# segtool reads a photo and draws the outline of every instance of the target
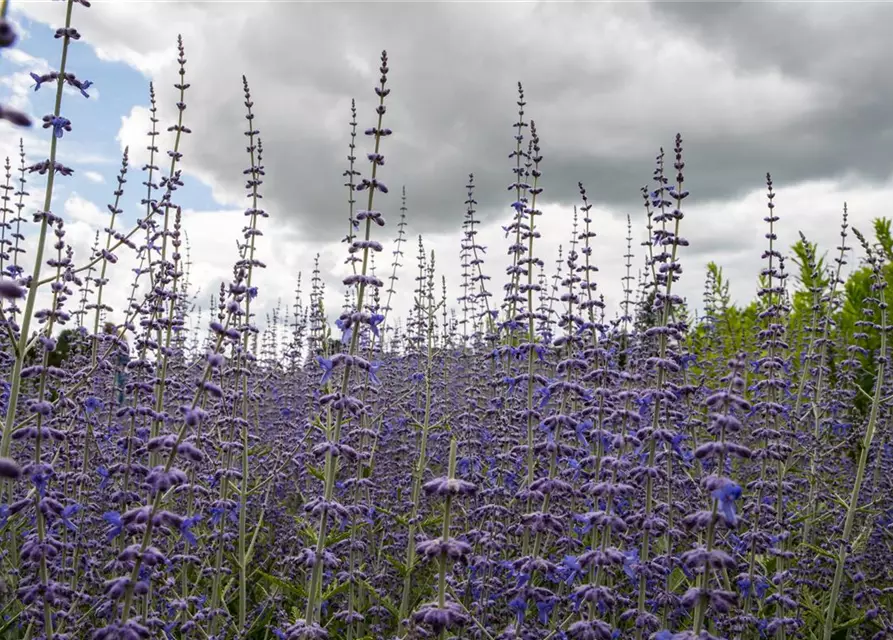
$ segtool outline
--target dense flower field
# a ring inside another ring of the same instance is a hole
[[[139,179],[145,209],[134,229],[121,228],[121,197],[134,183],[125,152],[106,226],[91,257],[75,256],[65,237],[65,220],[53,213],[53,183],[73,173],[55,159],[77,124],[64,117],[66,101],[88,97],[91,83],[66,68],[67,52],[81,37],[74,25],[89,1],[67,0],[58,71],[34,76],[35,90],[56,91],[55,110],[42,118],[49,142],[48,158],[7,160],[0,232],[0,325],[3,425],[0,441],[0,637],[13,639],[278,638],[288,639],[451,638],[547,640],[893,638],[893,518],[887,280],[893,273],[890,222],[877,220],[872,241],[842,219],[840,243],[827,263],[805,236],[791,251],[777,243],[773,181],[766,175],[765,245],[758,297],[748,308],[732,305],[720,268],[711,265],[698,318],[676,291],[686,250],[683,138],[657,154],[650,184],[640,192],[648,241],[635,248],[631,223],[626,258],[622,308],[607,310],[598,289],[598,226],[582,182],[574,227],[554,272],[537,257],[546,162],[519,84],[516,122],[506,120],[510,217],[505,236],[511,264],[504,276],[487,275],[486,248],[478,244],[473,175],[468,178],[462,245],[462,296],[450,301],[432,255],[419,240],[417,265],[401,280],[405,217],[388,233],[396,208],[386,183],[390,60],[381,52],[378,106],[364,131],[354,107],[348,138],[345,307],[332,326],[323,307],[324,285],[315,271],[306,302],[299,289],[290,314],[258,327],[256,272],[267,267],[254,242],[276,222],[262,207],[263,147],[247,79],[243,88],[247,140],[245,226],[231,280],[220,285],[218,306],[199,332],[187,331],[188,272],[181,229],[181,140],[192,133],[186,103],[190,84],[184,42],[179,40],[178,121],[159,123],[152,93],[148,162]],[[134,276],[128,308],[112,309],[103,299],[109,283]],[[43,209],[26,211],[28,180],[35,173],[47,177]],[[410,318],[391,318],[390,303],[399,295],[415,300]],[[393,260],[383,281],[373,259],[393,240]],[[134,252],[142,262],[135,275],[115,267],[122,252]],[[16,43],[3,0],[0,46]],[[31,127],[27,115],[0,106],[0,119]],[[860,267],[849,275],[850,248],[859,250]],[[794,286],[786,270],[793,262],[800,274]]]

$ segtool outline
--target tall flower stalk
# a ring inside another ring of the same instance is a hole
[[[651,413],[652,419],[650,428],[643,432],[647,455],[646,461],[631,471],[633,477],[644,485],[644,503],[638,569],[637,605],[635,613],[636,639],[640,640],[648,630],[656,630],[660,620],[647,609],[648,582],[655,577],[660,569],[651,559],[653,538],[665,535],[667,527],[666,522],[655,513],[655,480],[661,476],[661,470],[655,464],[659,442],[671,444],[673,435],[665,424],[664,409],[668,401],[665,388],[671,373],[680,369],[670,356],[671,339],[675,342],[681,337],[677,328],[672,325],[674,307],[682,301],[673,291],[673,283],[678,280],[682,270],[677,258],[679,247],[689,244],[679,234],[680,222],[684,216],[681,209],[682,202],[689,194],[683,187],[682,137],[677,134],[674,148],[676,177],[676,186],[666,187],[668,181],[663,172],[663,149],[658,157],[654,177],[657,186],[651,193],[651,204],[661,212],[653,220],[661,225],[648,241],[661,252],[651,255],[649,260],[655,286],[654,309],[660,319],[651,332],[657,339],[656,355],[647,361],[654,377]]]
[[[15,349],[16,357],[11,375],[11,387],[7,403],[3,433],[0,439],[0,457],[8,457],[15,423],[21,385],[21,373],[28,350],[34,345],[29,342],[31,324],[43,265],[46,242],[51,223],[55,218],[51,212],[56,174],[71,176],[72,170],[57,162],[58,145],[66,130],[71,131],[71,121],[61,116],[63,89],[66,83],[85,88],[83,83],[67,72],[68,53],[71,42],[81,36],[71,27],[74,5],[78,3],[88,8],[90,3],[83,0],[67,0],[63,32],[59,70],[44,76],[37,76],[37,89],[45,82],[55,82],[56,91],[53,112],[44,119],[50,126],[50,142],[49,157],[44,161],[28,167],[28,171],[47,176],[42,209],[37,215],[39,226],[32,272],[28,283],[18,340]],[[8,1],[3,0],[0,16],[5,19]]]
[[[356,287],[356,310],[342,326],[345,332],[350,331],[347,353],[335,355],[331,360],[320,359],[326,382],[337,365],[342,367],[340,390],[326,395],[322,400],[331,409],[326,428],[326,440],[330,448],[325,455],[323,494],[316,508],[319,518],[314,559],[308,584],[308,594],[304,620],[296,624],[291,634],[300,639],[306,633],[300,629],[306,627],[308,633],[316,633],[320,616],[320,600],[325,547],[331,518],[337,515],[339,505],[332,503],[339,463],[338,456],[342,429],[347,416],[358,415],[362,410],[362,402],[349,394],[352,373],[356,368],[374,376],[373,365],[358,355],[359,341],[363,328],[369,326],[371,317],[362,310],[367,290],[383,286],[378,278],[367,274],[369,269],[370,252],[382,250],[380,245],[371,239],[372,225],[384,226],[384,220],[380,212],[373,210],[375,192],[387,193],[388,189],[378,178],[378,170],[384,163],[384,156],[380,153],[382,139],[392,134],[391,130],[383,127],[383,117],[386,111],[384,102],[390,90],[387,86],[387,53],[382,51],[379,86],[375,90],[379,100],[376,110],[378,116],[376,126],[366,130],[366,135],[374,138],[374,151],[366,155],[372,166],[369,178],[363,178],[356,187],[356,191],[368,191],[366,207],[355,215],[364,227],[363,240],[353,240],[352,244],[362,255],[362,262],[358,273],[344,279],[344,285]]]

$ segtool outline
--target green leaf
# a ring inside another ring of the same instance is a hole
[[[17,620],[21,615],[23,611],[19,611],[6,622],[0,629],[0,634],[5,633]]]
[[[848,510],[849,508],[849,504],[843,498],[833,491],[829,491],[834,499],[843,509]]]
[[[323,471],[309,464],[306,464],[305,467],[311,474],[319,480],[325,482],[325,475]]]
[[[272,584],[282,589],[286,592],[299,598],[305,598],[306,594],[304,588],[299,585],[290,583],[277,577],[262,571],[256,572],[263,578]]]
[[[298,526],[299,524],[299,535],[303,536],[305,540],[307,540],[309,544],[308,546],[315,546],[317,542],[317,535],[316,530],[297,517],[293,518]]]
[[[677,566],[671,573],[669,577],[669,584],[671,593],[679,590],[682,585],[688,582],[688,580],[683,572]]]
[[[408,519],[404,517],[399,515],[380,507],[376,506],[376,511],[391,517],[395,519],[400,525],[404,527],[408,527]],[[398,498],[399,501],[399,495]]]
[[[424,528],[436,525],[439,525],[442,521],[442,515],[438,515],[436,516],[432,516],[425,520],[421,524],[421,528]]]
[[[866,621],[866,617],[867,616],[863,615],[856,618],[850,620],[839,625],[835,625],[834,630],[835,635],[840,632],[863,623]]]
[[[272,451],[272,447],[268,445],[258,445],[254,447],[249,447],[248,451],[250,456],[264,455]]]
[[[811,597],[807,597],[801,604],[805,607],[818,623],[816,626],[820,628],[824,626],[825,618],[824,612],[812,601]]]
[[[817,546],[805,542],[801,544],[808,549],[820,555],[830,558],[836,562],[837,560],[837,556]]]
[[[405,564],[394,558],[387,553],[383,553],[383,555],[387,561],[392,566],[397,570],[401,577],[405,577],[408,572]]]
[[[347,530],[330,535],[326,540],[326,548],[331,546],[349,538],[353,535],[352,528],[348,528]]]
[[[322,594],[322,600],[324,601],[329,600],[333,597],[345,591],[349,586],[351,582],[345,582],[337,585],[331,588],[327,591]]]

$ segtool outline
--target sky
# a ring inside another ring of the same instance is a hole
[[[243,173],[247,166],[242,75],[248,79],[264,150],[263,221],[258,257],[269,266],[259,277],[260,325],[276,305],[291,306],[298,274],[303,274],[305,294],[317,253],[330,311],[341,307],[348,208],[343,172],[347,167],[351,99],[357,100],[359,130],[373,126],[380,52],[388,50],[390,72],[385,125],[395,133],[382,144],[386,162],[379,175],[391,192],[375,200],[389,224],[373,236],[386,246],[377,263],[379,277],[388,275],[403,187],[407,195],[407,242],[394,310],[403,317],[410,307],[418,235],[450,285],[451,305],[460,293],[460,242],[468,175],[473,172],[491,290],[499,292],[509,258],[502,228],[512,218],[510,185],[518,81],[524,85],[527,118],[536,121],[543,154],[539,254],[551,272],[561,244],[567,246],[581,181],[591,202],[599,286],[613,315],[621,298],[627,215],[633,220],[636,270],[641,266],[645,215],[639,188],[648,185],[660,147],[670,154],[676,133],[683,135],[687,200],[681,234],[691,242],[680,256],[684,271],[678,290],[694,308],[701,304],[707,262],[718,262],[738,302],[752,300],[765,246],[765,173],[773,174],[779,241],[787,248],[803,233],[833,255],[845,201],[852,225],[870,233],[871,219],[890,214],[893,177],[893,76],[888,71],[893,45],[888,32],[893,6],[884,3],[456,2],[436,3],[94,0],[90,10],[76,5],[72,24],[83,37],[71,46],[67,69],[94,83],[88,99],[67,90],[61,111],[74,125],[60,143],[58,160],[75,169],[74,177],[57,180],[52,210],[63,215],[77,259],[87,260],[96,231],[105,227],[124,148],[129,147],[130,169],[122,203],[124,227],[142,216],[150,81],[155,85],[161,131],[176,122],[177,34],[183,35],[186,51],[186,126],[192,129],[182,148],[185,186],[177,192],[189,245],[193,291],[201,307],[230,275],[247,205]],[[58,68],[61,46],[52,34],[64,21],[65,2],[11,0],[11,17],[21,37],[16,46],[0,54],[0,102],[27,112],[37,121],[52,110],[52,88],[35,92],[29,73]],[[17,166],[20,136],[31,164],[46,158],[50,133],[38,127],[23,131],[0,121],[0,154]],[[134,264],[124,254],[112,272],[111,305],[123,310]],[[37,177],[28,182],[34,211],[43,197]],[[360,135],[357,156],[363,161],[371,139]],[[163,153],[173,141],[167,133],[156,140]]]

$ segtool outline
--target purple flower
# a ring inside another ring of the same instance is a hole
[[[349,323],[345,323],[344,319],[340,318],[335,321],[335,326],[343,332],[342,337],[342,344],[348,344],[352,338],[352,334],[353,330]]]
[[[21,476],[21,469],[14,459],[4,457],[0,457],[0,478],[15,480]]]
[[[737,525],[737,517],[735,509],[735,501],[742,496],[742,488],[731,480],[725,479],[719,488],[715,489],[712,493],[712,497],[718,501],[718,507],[723,518],[728,525],[733,527]]]
[[[39,90],[42,84],[49,81],[53,79],[52,75],[56,74],[51,74],[44,76],[40,76],[34,72],[30,72],[30,76],[34,79],[36,83],[34,87],[35,92]]]
[[[86,98],[91,97],[85,91],[91,87],[94,83],[89,80],[79,81],[80,86],[78,87],[81,94]]]
[[[123,532],[123,524],[120,513],[116,511],[110,511],[103,514],[103,519],[111,525],[111,529],[107,532],[107,539],[111,540],[115,538]]]
[[[582,572],[582,568],[578,559],[576,556],[566,555],[564,558],[562,563],[568,574],[565,580],[568,585],[572,584],[578,575]]]
[[[0,119],[5,120],[17,126],[26,127],[31,127],[31,119],[25,114],[13,108],[0,105]],[[8,271],[11,267],[7,267]]]
[[[101,489],[105,488],[110,480],[110,474],[107,468],[103,466],[99,466],[96,470],[98,474],[102,479],[100,483],[99,488]]]
[[[94,396],[89,396],[84,402],[84,407],[87,413],[91,414],[98,410],[102,409],[103,405],[102,401]]]
[[[437,634],[446,629],[452,629],[466,625],[469,621],[467,616],[458,604],[448,601],[442,609],[437,603],[432,603],[424,605],[417,610],[412,616],[412,620],[418,624],[423,624],[429,627]],[[300,636],[303,638],[307,636]]]
[[[226,511],[226,509],[219,507],[211,507],[211,517],[210,522],[212,526],[216,526],[219,523]]]
[[[197,545],[197,540],[194,534],[191,530],[192,527],[202,520],[202,515],[198,515],[183,520],[179,527],[179,530],[181,534],[187,541],[190,545]]]
[[[370,317],[369,321],[369,325],[373,333],[376,337],[380,337],[378,326],[380,324],[385,320],[385,316],[381,314],[375,313]]]
[[[549,617],[556,604],[555,599],[549,599],[535,603],[538,611],[538,621],[543,625],[547,625]]]
[[[60,515],[61,522],[70,530],[74,532],[78,531],[77,527],[69,519],[81,510],[81,506],[75,503],[68,506],[63,509]]]
[[[522,625],[526,614],[527,604],[526,600],[519,594],[512,600],[508,604],[509,609],[513,611],[516,615],[518,626]]]
[[[43,117],[43,128],[47,128],[52,127],[55,138],[62,138],[65,131],[71,132],[71,122],[66,118],[59,116],[48,115]]]
[[[0,47],[4,48],[13,46],[12,45],[16,42],[17,36],[13,27],[6,19],[0,19]]]
[[[368,371],[369,377],[372,383],[379,385],[381,384],[377,374],[382,365],[382,363],[378,361],[370,363]]]
[[[593,428],[593,424],[591,421],[588,420],[577,423],[575,427],[576,435],[581,445],[585,447],[590,446],[586,438],[586,432]]]
[[[50,477],[53,473],[52,469],[48,468],[44,465],[31,473],[31,479],[41,497],[45,496],[46,487]]]
[[[322,356],[317,356],[316,360],[323,370],[323,375],[319,382],[319,385],[323,385],[327,383],[334,373],[334,365],[333,361]]]
[[[742,595],[747,596],[750,594],[752,586],[749,574],[745,573],[739,576],[736,581],[737,586]],[[757,598],[761,600],[769,588],[769,583],[764,579],[758,576],[755,576],[753,591]]]
[[[26,294],[26,290],[13,280],[6,278],[0,278],[0,299],[13,300],[24,298]]]
[[[422,488],[428,495],[445,496],[469,496],[476,493],[476,488],[474,484],[466,481],[453,478],[443,477],[439,477],[425,483]]]
[[[634,580],[636,576],[636,572],[639,564],[639,554],[637,549],[632,549],[624,553],[623,568],[624,572],[630,580]]]

